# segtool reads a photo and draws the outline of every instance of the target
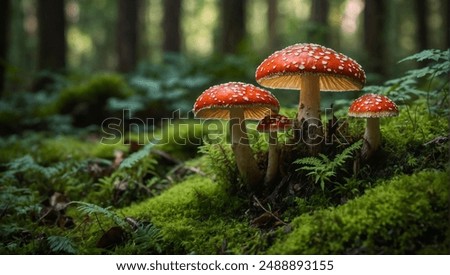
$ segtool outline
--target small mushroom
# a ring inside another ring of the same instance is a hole
[[[397,105],[386,96],[369,93],[371,94],[366,94],[354,100],[350,107],[349,106],[348,116],[353,117],[367,118],[367,124],[365,129],[364,138],[365,141],[361,150],[361,155],[363,159],[368,159],[379,147],[381,143],[381,135],[379,118],[397,116],[399,112]]]
[[[305,129],[303,122],[307,122],[308,135],[303,139],[312,147],[322,140],[323,132],[320,117],[320,91],[326,91],[335,92],[360,90],[364,86],[366,78],[365,73],[361,66],[354,60],[344,55],[333,50],[320,45],[314,44],[303,43],[290,46],[274,53],[264,60],[259,66],[256,71],[255,77],[257,82],[264,87],[301,90],[298,111],[296,128],[300,127]]]
[[[230,121],[230,125],[232,148],[235,155],[236,163],[240,174],[243,179],[254,190],[258,189],[258,184],[262,179],[262,174],[258,167],[257,163],[250,148],[246,131],[245,120],[250,119],[259,120],[272,113],[277,113],[279,109],[279,102],[270,92],[252,85],[239,82],[230,82],[228,83],[213,86],[204,91],[197,99],[193,109],[194,115],[198,118],[207,118],[224,119]]]
[[[293,125],[293,121],[287,117],[283,115],[277,114],[267,116],[261,120],[258,124],[256,128],[258,132],[269,133],[269,142],[268,159],[268,163],[265,177],[263,182],[267,185],[271,185],[278,176],[279,166],[279,154],[277,132],[283,132],[289,130]]]

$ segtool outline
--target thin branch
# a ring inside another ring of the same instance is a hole
[[[267,213],[277,220],[278,221],[282,223],[283,225],[287,225],[288,224],[279,218],[274,214],[270,211],[265,208],[254,194],[253,197],[255,201],[258,205],[262,209]]]

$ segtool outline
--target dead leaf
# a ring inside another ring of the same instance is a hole
[[[125,242],[127,235],[125,231],[120,227],[119,226],[115,226],[113,227],[112,227],[107,231],[103,234],[96,244],[97,248],[110,249],[122,244]]]

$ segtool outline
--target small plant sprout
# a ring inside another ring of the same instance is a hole
[[[293,45],[272,54],[261,63],[257,69],[255,74],[256,80],[261,86],[272,88],[293,89],[301,91],[295,128],[307,129],[307,135],[304,139],[313,151],[318,151],[313,149],[318,143],[323,134],[320,117],[320,91],[326,91],[335,92],[360,90],[364,86],[366,78],[365,73],[360,65],[352,59],[331,49],[315,44],[309,44],[304,43]]]
[[[206,90],[197,98],[193,109],[194,115],[198,118],[212,118],[229,120],[231,136],[232,149],[234,153],[239,173],[245,182],[249,185],[252,190],[256,190],[262,179],[262,174],[253,155],[246,132],[245,120],[250,119],[259,120],[272,113],[278,113],[279,107],[279,102],[270,92],[252,85],[239,82],[230,82],[228,83],[213,86]]]
[[[356,99],[349,108],[348,115],[352,117],[367,118],[367,123],[363,137],[365,141],[361,150],[361,155],[363,159],[369,159],[379,147],[381,143],[381,135],[379,118],[397,116],[399,112],[397,105],[386,96],[374,94],[370,93],[371,94],[366,94]]]
[[[266,173],[264,180],[264,184],[271,185],[278,176],[279,166],[279,154],[277,132],[283,132],[291,129],[293,125],[293,121],[287,117],[279,114],[267,116],[261,120],[258,124],[256,128],[258,132],[268,133],[269,135],[268,163]]]

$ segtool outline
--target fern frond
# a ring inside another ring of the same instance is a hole
[[[144,251],[153,250],[158,253],[162,253],[162,248],[160,244],[162,241],[162,236],[161,231],[152,224],[147,224],[145,225],[140,225],[133,233],[133,241],[136,246],[138,246],[140,251]]]
[[[344,149],[340,154],[336,155],[334,159],[330,164],[333,168],[339,167],[343,165],[344,165],[346,160],[352,157],[353,152],[361,148],[362,144],[363,144],[363,140],[359,140],[350,146]]]
[[[58,173],[59,169],[56,167],[45,167],[40,165],[34,160],[32,156],[28,155],[22,156],[24,157],[17,158],[13,160],[7,164],[9,174],[24,173],[30,172],[37,173],[43,176],[47,179],[51,178]]]
[[[313,178],[315,184],[320,183],[321,188],[323,191],[325,187],[325,183],[330,181],[336,174],[337,169],[345,170],[343,167],[346,161],[346,160],[352,157],[353,152],[361,147],[363,140],[358,141],[345,149],[332,160],[327,156],[323,154],[319,154],[319,157],[307,157],[295,160],[293,163],[303,165],[302,167],[296,169],[296,171],[309,171],[306,176]]]
[[[96,214],[100,214],[112,220],[119,226],[125,229],[128,225],[122,218],[108,208],[104,208],[100,206],[90,203],[79,201],[73,201],[68,204],[78,204],[77,209],[82,213],[89,216],[92,215]]]
[[[132,154],[122,161],[119,167],[119,169],[132,168],[141,160],[148,156],[154,146],[154,143],[150,143],[146,145],[143,148],[136,152]]]
[[[204,145],[199,147],[199,152],[205,154],[209,159],[207,170],[208,174],[213,175],[219,182],[226,183],[233,183],[239,178],[236,165],[231,148],[232,147],[225,143],[225,140],[221,140],[220,142],[216,143],[210,143],[206,140],[204,140]]]
[[[76,254],[76,250],[72,242],[69,238],[61,236],[50,236],[46,238],[50,247],[51,251],[58,253]]]
[[[314,157],[306,157],[304,158],[298,159],[294,161],[294,164],[298,164],[312,166],[319,166],[324,164],[324,163],[321,159]]]
[[[426,60],[430,60],[437,61],[441,59],[445,60],[449,60],[448,59],[450,53],[450,50],[444,51],[443,51],[436,49],[428,49],[412,55],[398,61],[398,63],[405,62],[403,61],[413,60],[421,62],[422,61]]]

